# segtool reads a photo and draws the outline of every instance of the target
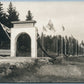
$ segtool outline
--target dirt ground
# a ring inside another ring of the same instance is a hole
[[[41,61],[36,63],[29,69],[28,67],[23,69],[17,69],[15,73],[14,71],[14,74],[1,77],[0,80],[0,82],[50,82],[48,83],[55,82],[84,82],[84,57],[73,57],[69,58],[67,60],[63,60],[63,63],[61,64],[57,63],[59,64],[54,64],[46,62],[41,60]],[[14,60],[11,60],[9,61],[15,63]],[[25,61],[25,59],[23,59],[23,63]],[[27,59],[26,59],[27,62],[29,60]],[[4,62],[3,59],[2,62]],[[8,62],[7,60],[6,63]],[[16,74],[17,73],[19,74]]]

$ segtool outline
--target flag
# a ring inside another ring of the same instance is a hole
[[[65,28],[62,24],[62,30],[65,31]]]
[[[84,45],[84,43],[82,39],[81,44],[83,47]]]
[[[49,22],[47,26],[47,27],[49,30],[53,30],[55,33],[55,30],[52,22],[51,21],[50,19]]]
[[[38,32],[38,28],[36,27],[35,27],[37,32]]]
[[[2,27],[9,39],[11,39],[9,33],[11,33],[11,30],[7,27],[4,25],[0,23]]]
[[[43,31],[47,31],[45,27],[43,25]]]
[[[4,25],[0,23],[4,31],[5,31],[9,33],[11,33],[11,32],[10,28],[9,28]]]

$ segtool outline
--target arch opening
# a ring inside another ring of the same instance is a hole
[[[16,44],[16,56],[19,57],[31,57],[31,39],[29,35],[25,33],[21,33],[17,39]]]

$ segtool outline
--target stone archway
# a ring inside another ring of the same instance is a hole
[[[30,52],[31,52],[30,54],[31,54],[31,56],[32,58],[36,58],[37,57],[37,30],[34,25],[36,23],[36,21],[32,21],[30,20],[30,21],[14,21],[14,22],[12,22],[14,26],[13,26],[13,28],[11,28],[11,57],[17,57],[17,56],[20,56],[20,57],[25,57],[25,56],[28,57],[29,56],[29,53],[27,54],[27,56],[26,56],[26,54],[25,55],[23,55],[21,53],[18,55],[17,50],[19,49],[19,46],[17,47],[18,44],[18,40],[21,37],[22,38],[22,36],[21,36],[23,33],[26,33],[25,37],[27,35],[28,37],[30,37],[31,40],[30,40],[31,42],[30,42],[31,44],[30,43],[31,47],[30,47],[31,49],[30,49],[31,51]],[[23,39],[23,43],[25,39]],[[29,41],[26,41],[28,43]],[[20,40],[19,43],[21,42]],[[21,44],[21,45],[23,45]],[[29,46],[27,45],[27,46]],[[21,54],[21,56],[20,55]],[[20,45],[20,44],[19,44]],[[21,50],[20,50],[21,51]],[[16,54],[17,54],[17,55]]]
[[[30,36],[26,33],[21,33],[18,37],[16,41],[16,56],[19,57],[31,57],[31,40]]]

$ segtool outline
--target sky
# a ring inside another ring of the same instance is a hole
[[[59,1],[61,2],[57,1],[53,1],[52,3],[52,1],[48,2],[50,1],[43,2],[45,1],[38,2],[40,1],[32,2],[34,1],[28,2],[29,1],[21,2],[22,1],[18,2],[14,1],[13,3],[12,1],[13,7],[16,7],[16,10],[19,12],[20,16],[19,14],[19,18],[21,21],[25,21],[28,10],[31,10],[32,14],[34,17],[33,19],[37,21],[36,26],[38,29],[38,30],[40,34],[44,25],[46,28],[47,23],[48,25],[49,20],[51,20],[53,24],[56,31],[55,32],[51,31],[52,32],[48,31],[43,33],[45,33],[54,35],[58,35],[60,34],[64,36],[67,35],[69,36],[74,35],[72,36],[79,40],[79,42],[82,40],[84,40],[84,3],[82,0],[81,2],[79,1],[75,2],[77,1]],[[7,12],[7,9],[10,2],[3,1],[2,4],[3,2],[3,7],[5,12]],[[65,28],[65,31],[62,30],[62,24]]]

